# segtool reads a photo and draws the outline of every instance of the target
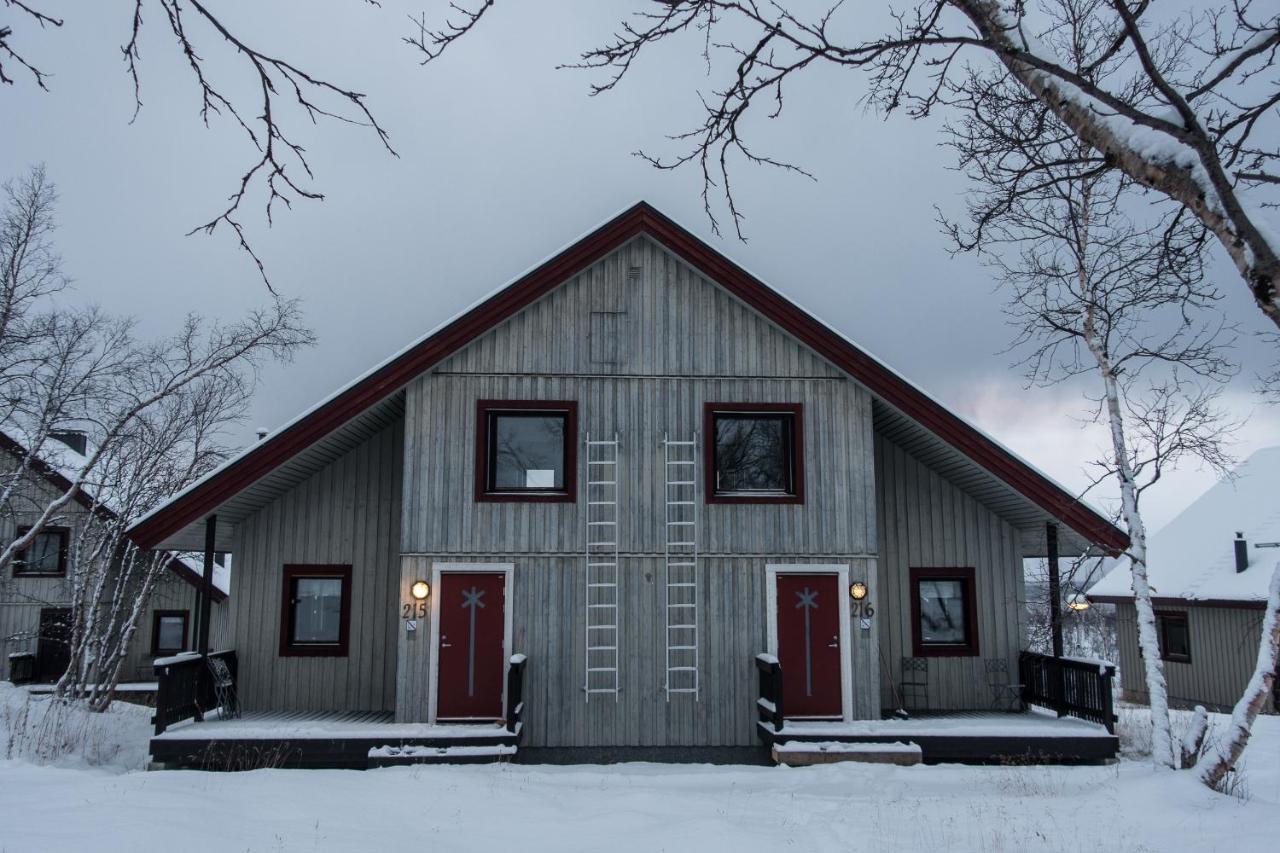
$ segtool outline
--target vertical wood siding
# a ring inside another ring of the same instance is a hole
[[[66,578],[14,577],[11,565],[0,578],[0,679],[9,678],[9,653],[36,652],[41,608],[69,606],[71,598],[70,580]],[[151,651],[153,615],[157,609],[186,609],[194,613],[196,593],[195,587],[171,573],[165,573],[161,578],[145,611],[140,615],[121,675],[121,681],[150,681],[154,679]],[[42,477],[31,476],[20,483],[11,499],[8,513],[0,514],[0,535],[6,543],[15,537],[17,526],[34,522],[39,517],[40,508],[61,494]],[[71,548],[88,520],[88,509],[74,501],[66,505],[52,524],[71,528]],[[213,622],[215,634],[225,616],[225,607],[215,604]],[[12,458],[4,454],[4,464],[12,464]]]
[[[979,651],[978,657],[929,657],[929,706],[931,710],[986,709],[992,705],[983,658],[1008,659],[1011,679],[1016,680],[1018,654],[1022,646],[1022,603],[1025,597],[1021,552],[1016,529],[893,443],[876,436],[876,478],[880,525],[880,577],[882,589],[879,628],[884,658],[880,691],[886,709],[900,704],[896,684],[901,675],[901,658],[913,655],[909,573],[910,567],[971,567],[975,568]]]
[[[1171,706],[1187,708],[1201,703],[1211,710],[1229,711],[1241,695],[1253,672],[1261,636],[1262,611],[1215,607],[1161,606],[1157,609],[1187,613],[1192,651],[1191,663],[1164,661],[1164,667]],[[1138,650],[1136,612],[1133,604],[1117,604],[1117,627],[1122,687],[1128,698],[1145,703],[1148,699],[1142,660]],[[1269,699],[1266,710],[1276,712]]]
[[[512,650],[529,656],[524,690],[526,746],[748,746],[757,743],[754,726],[757,690],[754,656],[767,648],[766,563],[809,562],[796,558],[720,557],[703,559],[699,566],[699,614],[702,625],[700,656],[703,694],[699,700],[680,695],[667,702],[664,690],[663,603],[663,560],[653,555],[621,558],[621,697],[593,695],[588,703],[584,694],[584,623],[582,617],[586,594],[583,560],[575,556],[512,556],[499,553],[463,553],[433,556],[406,556],[402,564],[401,595],[405,601],[412,581],[430,577],[433,562],[515,562],[510,605],[514,607]],[[400,632],[398,721],[426,721],[431,676],[428,670],[430,625],[423,619],[415,633]],[[880,705],[875,681],[878,638],[873,631],[862,631],[855,616],[849,632],[855,681],[853,717],[876,718]],[[874,590],[874,560],[849,555],[828,561],[850,565],[850,579],[868,581]]]
[[[229,638],[239,654],[239,692],[245,709],[302,710],[389,710],[394,709],[396,658],[398,550],[403,461],[403,427],[397,422],[244,520],[235,531],[234,589],[229,602]],[[350,645],[347,657],[279,657],[279,647],[283,565],[287,563],[352,564]]]

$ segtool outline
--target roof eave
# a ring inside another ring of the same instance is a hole
[[[215,511],[221,503],[367,408],[379,402],[474,339],[546,294],[584,268],[632,238],[644,233],[866,386],[872,392],[916,420],[1089,541],[1114,555],[1128,547],[1128,537],[1114,525],[848,340],[839,335],[648,204],[639,202],[435,332],[409,347],[298,420],[259,443],[137,523],[128,533],[142,547],[153,547],[164,538]]]

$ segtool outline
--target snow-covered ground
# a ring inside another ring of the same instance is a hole
[[[1186,773],[1154,772],[1145,761],[1125,760],[1114,766],[1083,768],[837,765],[796,768],[728,767],[640,764],[594,767],[499,765],[394,768],[371,771],[140,772],[131,768],[137,747],[121,745],[104,767],[41,766],[22,759],[0,760],[0,849],[8,853],[35,851],[264,851],[600,851],[927,851],[1241,851],[1273,849],[1280,811],[1280,718],[1262,718],[1246,760],[1247,799],[1211,794]],[[129,710],[106,727],[124,740],[146,736],[145,718]]]

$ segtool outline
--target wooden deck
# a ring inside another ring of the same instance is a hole
[[[389,711],[359,711],[355,712],[249,712],[235,719],[212,719],[175,725],[150,740],[152,762],[158,766],[219,770],[259,769],[264,767],[362,769],[399,763],[477,763],[506,759],[514,755],[521,731],[512,732],[497,724],[397,724]]]
[[[907,720],[894,719],[836,722],[788,720],[780,731],[765,719],[757,723],[757,733],[767,747],[785,743],[892,743],[915,744],[920,748],[924,763],[1033,763],[1056,764],[1096,763],[1114,759],[1118,751],[1118,739],[1099,724],[1031,709],[1025,712],[962,712],[916,716]]]

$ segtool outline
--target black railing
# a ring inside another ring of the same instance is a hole
[[[527,662],[526,655],[518,654],[511,657],[507,672],[506,721],[506,727],[509,732],[515,733],[519,731],[523,708],[523,688],[524,672]]]
[[[1058,658],[1024,650],[1020,655],[1019,668],[1023,702],[1052,710],[1060,716],[1069,715],[1104,725],[1114,735],[1116,718],[1113,708],[1113,681],[1116,670],[1114,665],[1066,658]]]
[[[784,727],[784,686],[782,670],[778,658],[767,654],[760,654],[755,657],[755,663],[759,678],[759,696],[757,700],[757,711],[760,720],[772,724],[776,733]]]
[[[156,710],[153,719],[156,735],[162,734],[170,725],[189,719],[202,720],[205,714],[218,708],[218,692],[211,669],[204,656],[192,653],[161,659],[154,665],[157,679]],[[224,662],[234,682],[237,674],[237,656],[234,650],[211,653],[208,657]]]

